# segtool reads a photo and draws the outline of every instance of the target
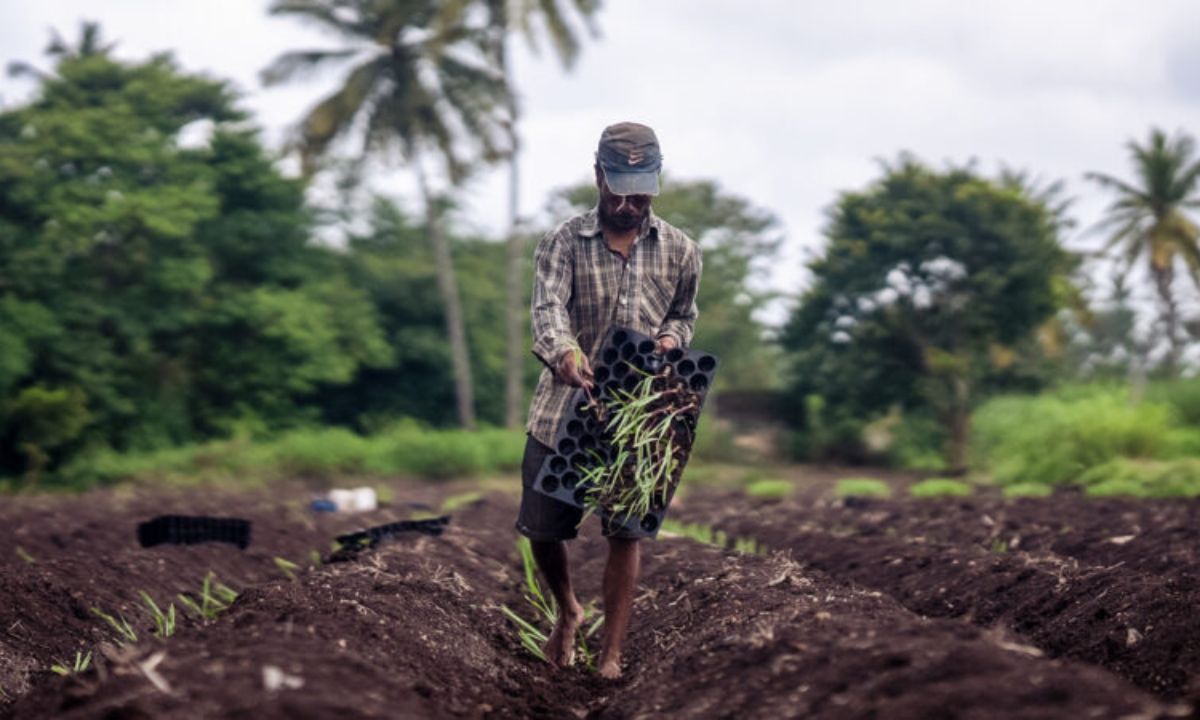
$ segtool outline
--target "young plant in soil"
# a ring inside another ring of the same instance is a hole
[[[612,449],[609,459],[593,451],[592,455],[598,464],[584,471],[583,479],[593,485],[588,504],[614,513],[637,517],[664,510],[679,480],[683,464],[690,452],[700,405],[700,395],[690,388],[684,378],[674,375],[672,366],[664,365],[658,373],[651,374],[630,365],[630,370],[644,376],[632,392],[617,390],[614,397],[606,404],[589,395],[588,409],[604,429],[603,436]]]
[[[525,538],[519,538],[517,545],[522,561],[525,579],[524,597],[534,610],[535,621],[528,621],[506,606],[501,605],[501,611],[516,625],[519,642],[536,657],[543,661],[547,660],[542,648],[548,640],[549,634],[557,619],[557,608],[553,598],[547,597],[541,588],[536,573],[536,566],[529,541]],[[594,605],[590,604],[585,608],[584,619],[576,636],[578,653],[587,670],[595,670],[594,655],[588,645],[588,639],[594,636],[603,623],[603,616],[596,611]]]
[[[61,661],[51,666],[50,670],[55,673],[62,676],[67,676],[84,672],[89,669],[92,655],[91,650],[84,654],[77,650],[73,665],[68,665]]]
[[[214,573],[210,571],[205,577],[201,587],[199,599],[195,599],[185,594],[179,594],[178,598],[184,607],[202,619],[208,621],[214,620],[220,613],[228,609],[237,596],[237,592],[217,580]]]
[[[176,612],[173,602],[168,606],[168,610],[164,613],[149,594],[144,591],[138,591],[147,607],[155,626],[154,635],[162,640],[174,635],[176,627]]]
[[[113,616],[102,611],[98,608],[92,607],[91,612],[105,621],[118,635],[118,645],[124,645],[130,643],[136,643],[138,640],[138,636],[129,623],[119,614],[115,619]]]

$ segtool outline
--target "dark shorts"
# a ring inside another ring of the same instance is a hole
[[[515,527],[523,535],[534,541],[547,542],[571,540],[576,537],[585,511],[542,494],[532,488],[546,457],[554,451],[529,435],[525,448],[522,466],[522,499]],[[604,537],[638,537],[625,535],[624,528],[611,529],[607,523],[601,523]]]

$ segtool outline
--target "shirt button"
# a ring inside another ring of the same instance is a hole
[[[622,296],[619,301],[622,306],[626,306],[627,304],[627,297],[623,296]]]

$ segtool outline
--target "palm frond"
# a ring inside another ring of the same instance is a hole
[[[352,49],[344,50],[310,50],[286,52],[279,56],[267,67],[260,71],[260,81],[268,87],[291,81],[305,79],[325,65],[341,62],[357,55],[360,51]]]

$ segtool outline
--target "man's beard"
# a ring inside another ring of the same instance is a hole
[[[625,232],[639,228],[645,219],[646,213],[627,209],[620,212],[609,212],[602,203],[599,207],[599,217],[602,227],[616,231]]]

